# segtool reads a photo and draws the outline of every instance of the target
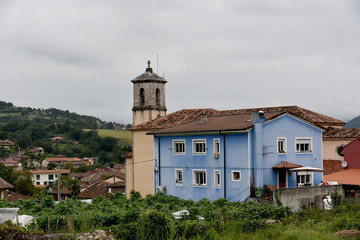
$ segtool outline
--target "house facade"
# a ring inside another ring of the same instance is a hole
[[[58,170],[34,170],[29,172],[33,175],[32,179],[33,183],[35,186],[52,186],[58,178]],[[60,174],[65,176],[70,174],[70,170],[60,170]]]
[[[268,112],[256,111],[252,113],[248,113],[214,116],[210,117],[205,115],[195,121],[151,132],[154,136],[155,180],[155,192],[163,191],[167,194],[197,201],[203,198],[213,200],[224,198],[234,201],[243,201],[249,196],[252,187],[263,189],[265,185],[280,187],[294,187],[307,184],[316,185],[322,183],[322,173],[314,172],[306,172],[292,173],[289,168],[278,166],[285,162],[289,166],[304,166],[322,168],[322,136],[323,128],[295,115],[282,112]]]

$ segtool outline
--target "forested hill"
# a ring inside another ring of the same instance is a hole
[[[48,124],[52,124],[63,123],[66,121],[70,121],[70,123],[74,124],[82,128],[86,128],[111,129],[123,129],[130,126],[113,122],[107,122],[103,121],[98,118],[92,116],[80,115],[76,113],[70,112],[67,110],[61,110],[54,108],[45,109],[26,107],[18,107],[8,102],[0,101],[0,125],[6,124],[11,120],[30,121],[34,121],[37,123]]]

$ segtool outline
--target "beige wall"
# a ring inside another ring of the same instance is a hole
[[[132,160],[128,160],[126,166],[126,193],[128,197],[131,190],[139,191],[144,198],[148,194],[154,194],[154,139],[152,135],[146,135],[147,131],[133,131],[133,165],[131,161]]]
[[[167,115],[165,111],[155,110],[146,110],[140,111],[140,110],[138,111],[134,111],[133,116],[133,120],[134,126],[150,121],[156,118],[157,118],[158,115],[163,116]]]
[[[340,157],[336,152],[338,146],[343,145],[345,145],[344,146],[352,141],[353,140],[323,140],[323,159],[326,160],[343,160],[343,157]]]

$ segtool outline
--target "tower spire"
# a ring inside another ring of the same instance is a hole
[[[147,69],[146,67],[146,72],[154,73],[153,72],[153,71],[151,67],[150,66],[151,63],[149,59],[147,63],[148,65]]]

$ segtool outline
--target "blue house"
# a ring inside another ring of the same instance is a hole
[[[215,115],[209,116],[205,114],[193,121],[171,126],[167,128],[152,131],[148,134],[154,135],[155,183],[155,192],[163,191],[167,194],[197,201],[203,198],[214,200],[221,198],[225,198],[231,201],[243,201],[249,196],[252,187],[263,189],[265,185],[280,187],[292,187],[321,184],[323,177],[321,172],[291,172],[291,168],[302,167],[309,167],[322,168],[322,133],[325,129],[314,121],[310,121],[303,115],[295,112],[279,111],[260,111]]]

